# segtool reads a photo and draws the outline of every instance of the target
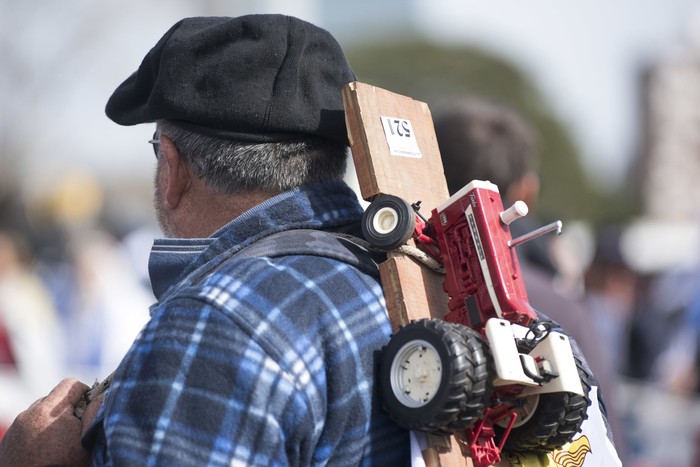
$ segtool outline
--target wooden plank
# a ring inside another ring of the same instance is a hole
[[[449,197],[431,115],[426,103],[360,82],[353,82],[344,88],[343,93],[348,133],[362,198],[370,202],[377,194],[389,194],[401,197],[410,203],[421,202],[421,211],[426,219],[432,210]],[[442,289],[443,277],[400,253],[389,252],[387,261],[380,265],[380,274],[391,322],[395,330],[413,320],[425,318],[441,318],[447,313],[447,296]],[[422,453],[428,467],[461,467],[473,465],[466,452],[462,452],[466,444],[462,435],[443,438],[429,436],[429,448]]]
[[[379,193],[390,194],[401,197],[411,203],[422,201],[422,211],[430,215],[430,210],[449,198],[431,114],[425,103],[360,82],[355,82],[345,86],[343,95],[346,108],[346,119],[353,156],[362,196],[366,200],[370,200]],[[405,156],[392,154],[387,139],[381,117],[409,120],[420,152],[420,157]]]
[[[360,82],[354,82],[345,87],[343,93],[349,138],[362,197],[369,201],[379,194],[391,194],[402,198],[411,203],[420,201],[422,214],[428,218],[432,209],[449,197],[431,115],[428,107],[425,103]],[[447,298],[442,291],[442,277],[432,272],[399,254],[389,253],[390,260],[379,266],[392,322],[395,329],[415,319],[431,317],[442,318],[446,312]],[[410,157],[392,154],[381,118],[408,120],[421,157]]]
[[[447,296],[442,289],[443,276],[425,267],[421,266],[413,260],[401,254],[389,253],[389,259],[380,265],[380,273],[390,318],[394,331],[414,320],[431,317],[436,318],[443,318],[447,311]]]

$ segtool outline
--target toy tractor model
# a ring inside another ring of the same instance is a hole
[[[540,320],[528,302],[515,249],[516,245],[547,232],[562,228],[559,222],[512,240],[508,225],[528,212],[525,203],[519,202],[504,211],[497,187],[489,182],[473,181],[433,211],[426,223],[405,200],[389,195],[378,196],[368,207],[363,220],[363,234],[375,247],[393,249],[412,237],[445,268],[443,287],[449,298],[449,311],[443,319],[426,319],[415,321],[398,330],[383,351],[380,375],[380,387],[385,408],[396,422],[407,429],[437,433],[451,433],[466,430],[473,462],[479,466],[499,462],[501,450],[548,452],[564,445],[579,431],[588,407],[589,376],[574,357],[567,336],[551,329],[552,323]]]
[[[361,83],[351,83],[344,92],[350,140],[363,197],[370,202],[361,224],[366,241],[387,252],[388,260],[379,266],[388,307],[395,332],[382,352],[379,376],[380,391],[385,409],[396,423],[408,429],[452,440],[450,461],[435,455],[429,465],[467,465],[466,456],[478,467],[499,463],[502,452],[548,452],[569,443],[587,416],[591,377],[574,355],[568,338],[530,307],[516,252],[517,245],[548,232],[562,230],[560,221],[513,240],[508,225],[527,214],[527,206],[521,200],[505,210],[497,187],[488,181],[473,181],[452,196],[439,199],[446,189],[429,110],[425,104]],[[397,252],[407,242],[443,270],[441,275],[425,272],[425,267]],[[425,218],[420,211],[420,205],[435,206]],[[436,296],[436,289],[445,294],[446,300]]]

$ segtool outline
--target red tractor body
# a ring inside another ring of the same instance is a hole
[[[501,218],[504,209],[498,189],[492,183],[475,181],[465,187],[432,212],[430,222],[439,243],[440,258],[446,272],[443,287],[449,298],[449,312],[444,319],[463,324],[481,332],[489,318],[501,318],[527,327],[536,315],[529,303],[515,249],[509,246],[512,239],[509,227]]]

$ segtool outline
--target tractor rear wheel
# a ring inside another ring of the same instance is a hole
[[[535,394],[522,399],[523,406],[518,409],[519,415],[504,445],[504,450],[514,452],[537,452],[546,453],[559,448],[571,441],[576,434],[581,431],[581,425],[588,416],[587,410],[591,403],[589,395],[592,383],[592,377],[588,372],[579,358],[574,356],[584,392],[583,396],[566,392]],[[502,436],[504,429],[496,424],[495,428],[497,437]]]

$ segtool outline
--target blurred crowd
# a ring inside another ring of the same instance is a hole
[[[614,380],[607,392],[609,409],[620,422],[617,436],[631,465],[650,466],[672,465],[677,466],[699,465],[700,444],[696,440],[700,435],[700,393],[698,340],[700,336],[700,322],[697,311],[700,288],[698,271],[682,268],[661,271],[641,272],[631,267],[628,255],[633,253],[625,249],[625,230],[622,225],[600,227],[594,234],[595,246],[593,255],[582,277],[583,288],[581,298],[602,350],[612,368]]]
[[[148,306],[154,302],[146,272],[148,250],[154,234],[148,224],[127,229],[117,225],[104,214],[101,189],[95,180],[82,176],[69,178],[47,198],[29,203],[19,190],[4,190],[0,195],[0,394],[0,436],[18,413],[51,390],[60,379],[67,376],[76,377],[89,384],[102,379],[113,371],[148,317]]]

